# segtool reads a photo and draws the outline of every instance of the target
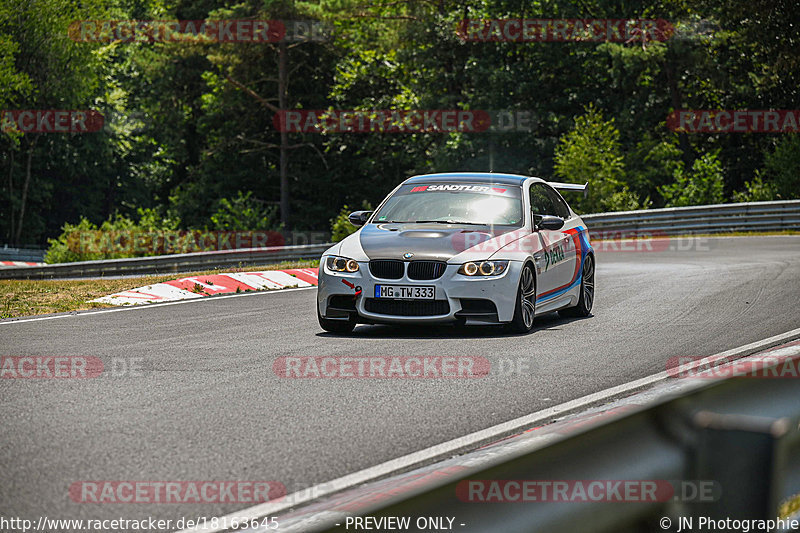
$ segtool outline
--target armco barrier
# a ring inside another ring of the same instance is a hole
[[[0,261],[40,262],[44,262],[45,250],[43,249],[29,248],[12,248],[7,246],[0,247]]]
[[[738,231],[767,231],[800,230],[800,200],[787,200],[789,201],[760,202],[669,208],[585,215],[581,216],[591,231],[610,232],[627,232],[645,234],[649,232],[657,234],[668,235],[702,233],[720,233]]]
[[[149,274],[166,274],[244,265],[264,264],[303,259],[318,259],[331,244],[314,244],[310,245],[286,246],[242,249],[119,259],[65,263],[33,267],[8,268],[0,270],[0,278],[11,279],[37,279],[91,277]]]
[[[654,234],[669,235],[699,233],[722,233],[736,231],[765,231],[800,230],[800,199],[786,201],[742,203],[646,210],[583,215],[583,219],[592,232],[643,234]],[[204,252],[124,259],[79,262],[33,267],[8,268],[0,270],[0,279],[34,279],[174,273],[228,266],[263,264],[280,261],[307,259],[318,259],[331,243],[321,244]]]

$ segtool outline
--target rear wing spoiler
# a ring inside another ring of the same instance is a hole
[[[581,191],[584,193],[584,197],[588,197],[588,182],[582,185],[581,184],[571,183],[547,182],[550,186],[556,189],[561,190],[568,190]]]

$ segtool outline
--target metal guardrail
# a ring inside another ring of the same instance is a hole
[[[670,208],[583,215],[582,218],[591,231],[608,233],[611,237],[616,232],[631,234],[659,234],[668,235],[702,233],[720,233],[738,231],[767,231],[800,230],[800,200],[742,203]]]
[[[7,246],[0,247],[0,261],[11,261],[34,262],[43,262],[46,251],[47,250],[34,248],[14,248]]]
[[[582,215],[591,232],[602,232],[608,237],[632,235],[668,235],[698,233],[719,233],[740,231],[800,230],[800,200],[727,204]],[[332,243],[321,244],[204,252],[147,257],[79,262],[33,267],[8,268],[0,270],[0,279],[36,279],[176,273],[200,269],[306,259],[317,259]]]
[[[383,517],[449,516],[468,526],[464,531],[487,531],[507,533],[552,532],[629,532],[676,531],[678,517],[693,517],[696,528],[700,517],[722,520],[777,519],[781,502],[800,492],[800,379],[749,378],[720,380],[676,397],[665,399],[631,414],[616,415],[608,421],[502,462],[433,483],[391,502],[360,509],[357,514],[379,520]],[[457,496],[459,483],[465,480],[682,480],[713,482],[714,498],[678,498],[655,501],[623,502],[591,501],[547,501],[490,503],[465,501]],[[783,361],[800,364],[800,347],[792,346]],[[336,527],[314,528],[318,531],[346,531],[344,523]],[[659,528],[659,519],[670,518],[672,526]],[[336,522],[345,522],[339,515]]]
[[[241,249],[155,256],[66,263],[32,267],[7,268],[0,270],[0,278],[11,279],[38,279],[92,277],[150,274],[166,274],[233,266],[263,264],[304,259],[318,259],[331,244],[319,244]]]

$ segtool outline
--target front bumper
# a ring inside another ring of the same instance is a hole
[[[355,314],[360,322],[371,323],[425,323],[466,321],[488,323],[509,322],[513,318],[519,279],[523,263],[511,261],[503,275],[487,277],[468,277],[457,273],[461,264],[448,264],[443,275],[436,280],[417,280],[408,278],[406,267],[401,279],[380,279],[371,274],[368,261],[359,262],[359,271],[355,273],[328,272],[324,256],[320,267],[317,300],[320,316],[331,319],[346,319]],[[435,286],[435,300],[402,300],[375,298],[375,285]]]

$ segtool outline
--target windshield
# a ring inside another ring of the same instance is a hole
[[[445,183],[425,184],[416,183],[402,186],[384,205],[375,215],[373,222],[380,223],[398,222],[457,223],[476,225],[501,225],[520,226],[523,222],[520,188],[515,186],[496,186],[484,184]]]

